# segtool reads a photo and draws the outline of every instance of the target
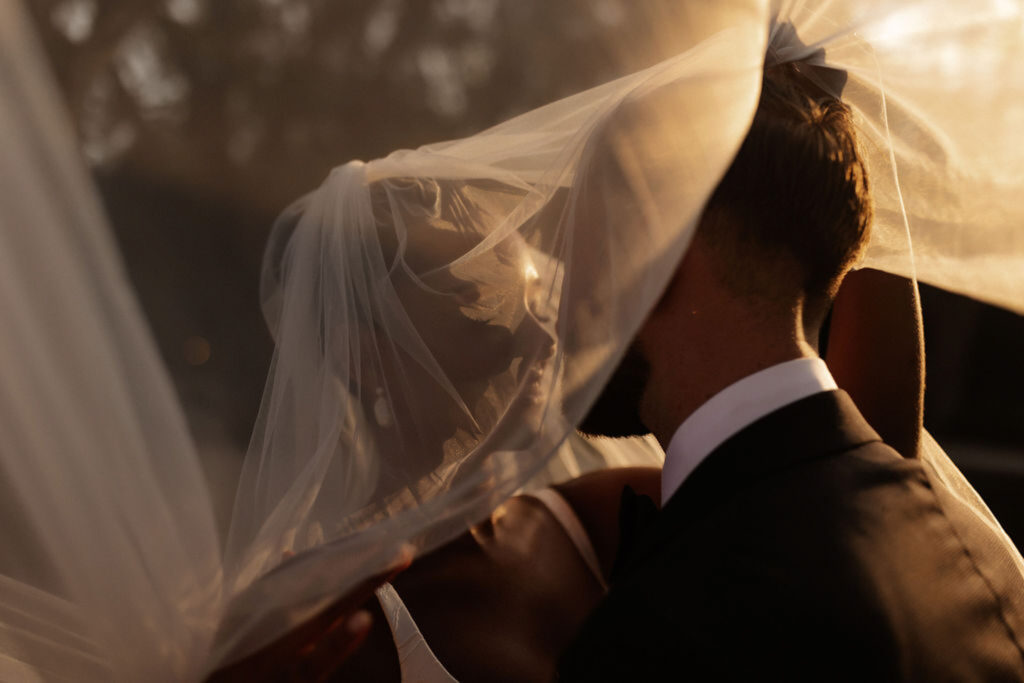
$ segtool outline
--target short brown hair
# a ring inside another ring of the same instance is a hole
[[[832,297],[842,276],[860,256],[869,236],[873,213],[867,171],[858,146],[851,109],[840,100],[827,95],[790,63],[765,69],[760,100],[752,126],[730,168],[708,202],[698,235],[716,252],[724,256],[725,280],[746,292],[764,295],[765,277],[771,277],[770,257],[796,265],[798,276],[786,278],[810,295]]]

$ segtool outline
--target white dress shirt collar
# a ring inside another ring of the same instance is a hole
[[[675,493],[685,480],[709,454],[730,437],[759,419],[784,406],[823,391],[835,390],[837,386],[826,365],[820,358],[800,358],[775,365],[748,376],[727,387],[711,398],[687,418],[677,429],[667,447],[661,482],[662,506]]]

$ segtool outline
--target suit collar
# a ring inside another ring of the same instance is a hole
[[[785,406],[759,419],[724,442],[693,472],[693,486],[683,486],[680,491],[703,487],[723,475],[734,481],[755,479],[806,460],[823,457],[870,442],[881,440],[876,431],[868,424],[846,392],[839,389],[817,393]]]
[[[823,391],[835,390],[837,386],[824,361],[817,357],[806,357],[779,363],[747,376],[718,392],[695,411],[677,428],[667,447],[661,487],[663,503],[667,502],[702,461],[733,435],[765,416],[787,405]]]
[[[738,488],[799,464],[843,452],[864,444],[882,440],[864,419],[847,394],[841,390],[818,393],[777,410],[750,425],[727,440],[707,457],[690,475],[652,523],[642,530],[632,530],[639,537],[623,546],[635,547],[632,556],[617,563],[626,573],[659,548],[664,542],[692,520],[707,514],[717,503],[731,496]],[[631,529],[623,527],[623,534],[631,534]]]

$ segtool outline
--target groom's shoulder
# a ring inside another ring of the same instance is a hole
[[[1007,610],[1015,609],[992,587],[991,572],[1000,573],[1020,590],[1020,576],[993,565],[987,567],[962,534],[985,534],[971,519],[958,519],[935,494],[920,462],[904,459],[880,442],[871,442],[771,472],[721,495],[675,519],[662,525],[654,547],[612,591],[581,640],[606,638],[606,648],[632,641],[650,658],[657,642],[708,667],[720,667],[721,678],[743,674],[729,658],[731,650],[756,653],[759,665],[804,672],[812,679],[902,679],[904,673],[927,677],[959,670],[969,680],[977,671],[1024,676],[1019,640],[1007,626]],[[848,661],[847,676],[825,671],[829,661]]]
[[[724,599],[714,593],[740,597],[742,604],[781,601],[790,609],[809,602],[823,608],[847,596],[853,599],[841,609],[868,608],[870,601],[854,595],[872,592],[879,564],[901,565],[911,560],[904,554],[912,537],[925,551],[922,556],[933,556],[938,548],[949,550],[948,538],[926,476],[918,463],[904,459],[880,442],[871,442],[826,457],[800,463],[747,482],[730,491],[720,491],[705,507],[674,517],[671,508],[658,531],[654,551],[636,568],[636,585],[656,585],[668,591],[695,592],[715,601]],[[657,575],[685,577],[685,581],[655,581]],[[710,590],[692,591],[697,584]],[[834,589],[844,586],[842,595]]]
[[[992,529],[981,520],[954,508],[936,491],[921,462],[904,458],[882,442],[859,444],[841,452],[803,462],[747,483],[701,513],[667,526],[659,551],[651,558],[649,570],[715,586],[737,597],[744,605],[779,602],[772,609],[804,619],[808,613],[856,628],[858,624],[874,629],[900,618],[913,627],[932,631],[936,590],[956,594],[946,598],[940,612],[971,611],[971,605],[1000,602],[990,586],[992,575],[1001,573],[1019,591],[1024,589],[1019,573],[979,552],[993,537]]]
[[[707,478],[681,490],[668,504],[656,533],[659,537],[650,564],[652,570],[661,564],[673,569],[677,562],[685,560],[690,568],[736,562],[746,556],[761,558],[749,567],[762,567],[767,563],[793,566],[793,572],[810,571],[809,557],[817,564],[826,559],[844,567],[874,558],[876,548],[892,543],[919,527],[929,527],[934,534],[943,526],[932,517],[943,516],[922,466],[918,461],[905,459],[881,441],[869,441],[818,457],[803,459],[731,481]],[[693,564],[693,550],[701,547],[704,560]],[[751,459],[764,454],[752,453]]]

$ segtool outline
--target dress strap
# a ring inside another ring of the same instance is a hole
[[[607,593],[608,586],[603,574],[593,545],[583,525],[567,500],[556,490],[551,487],[539,490],[521,494],[535,499],[545,505],[564,530],[601,587]]]
[[[384,583],[377,589],[376,594],[390,627],[398,655],[403,683],[457,683],[456,679],[449,673],[430,648],[408,609],[394,588],[390,583]]]

